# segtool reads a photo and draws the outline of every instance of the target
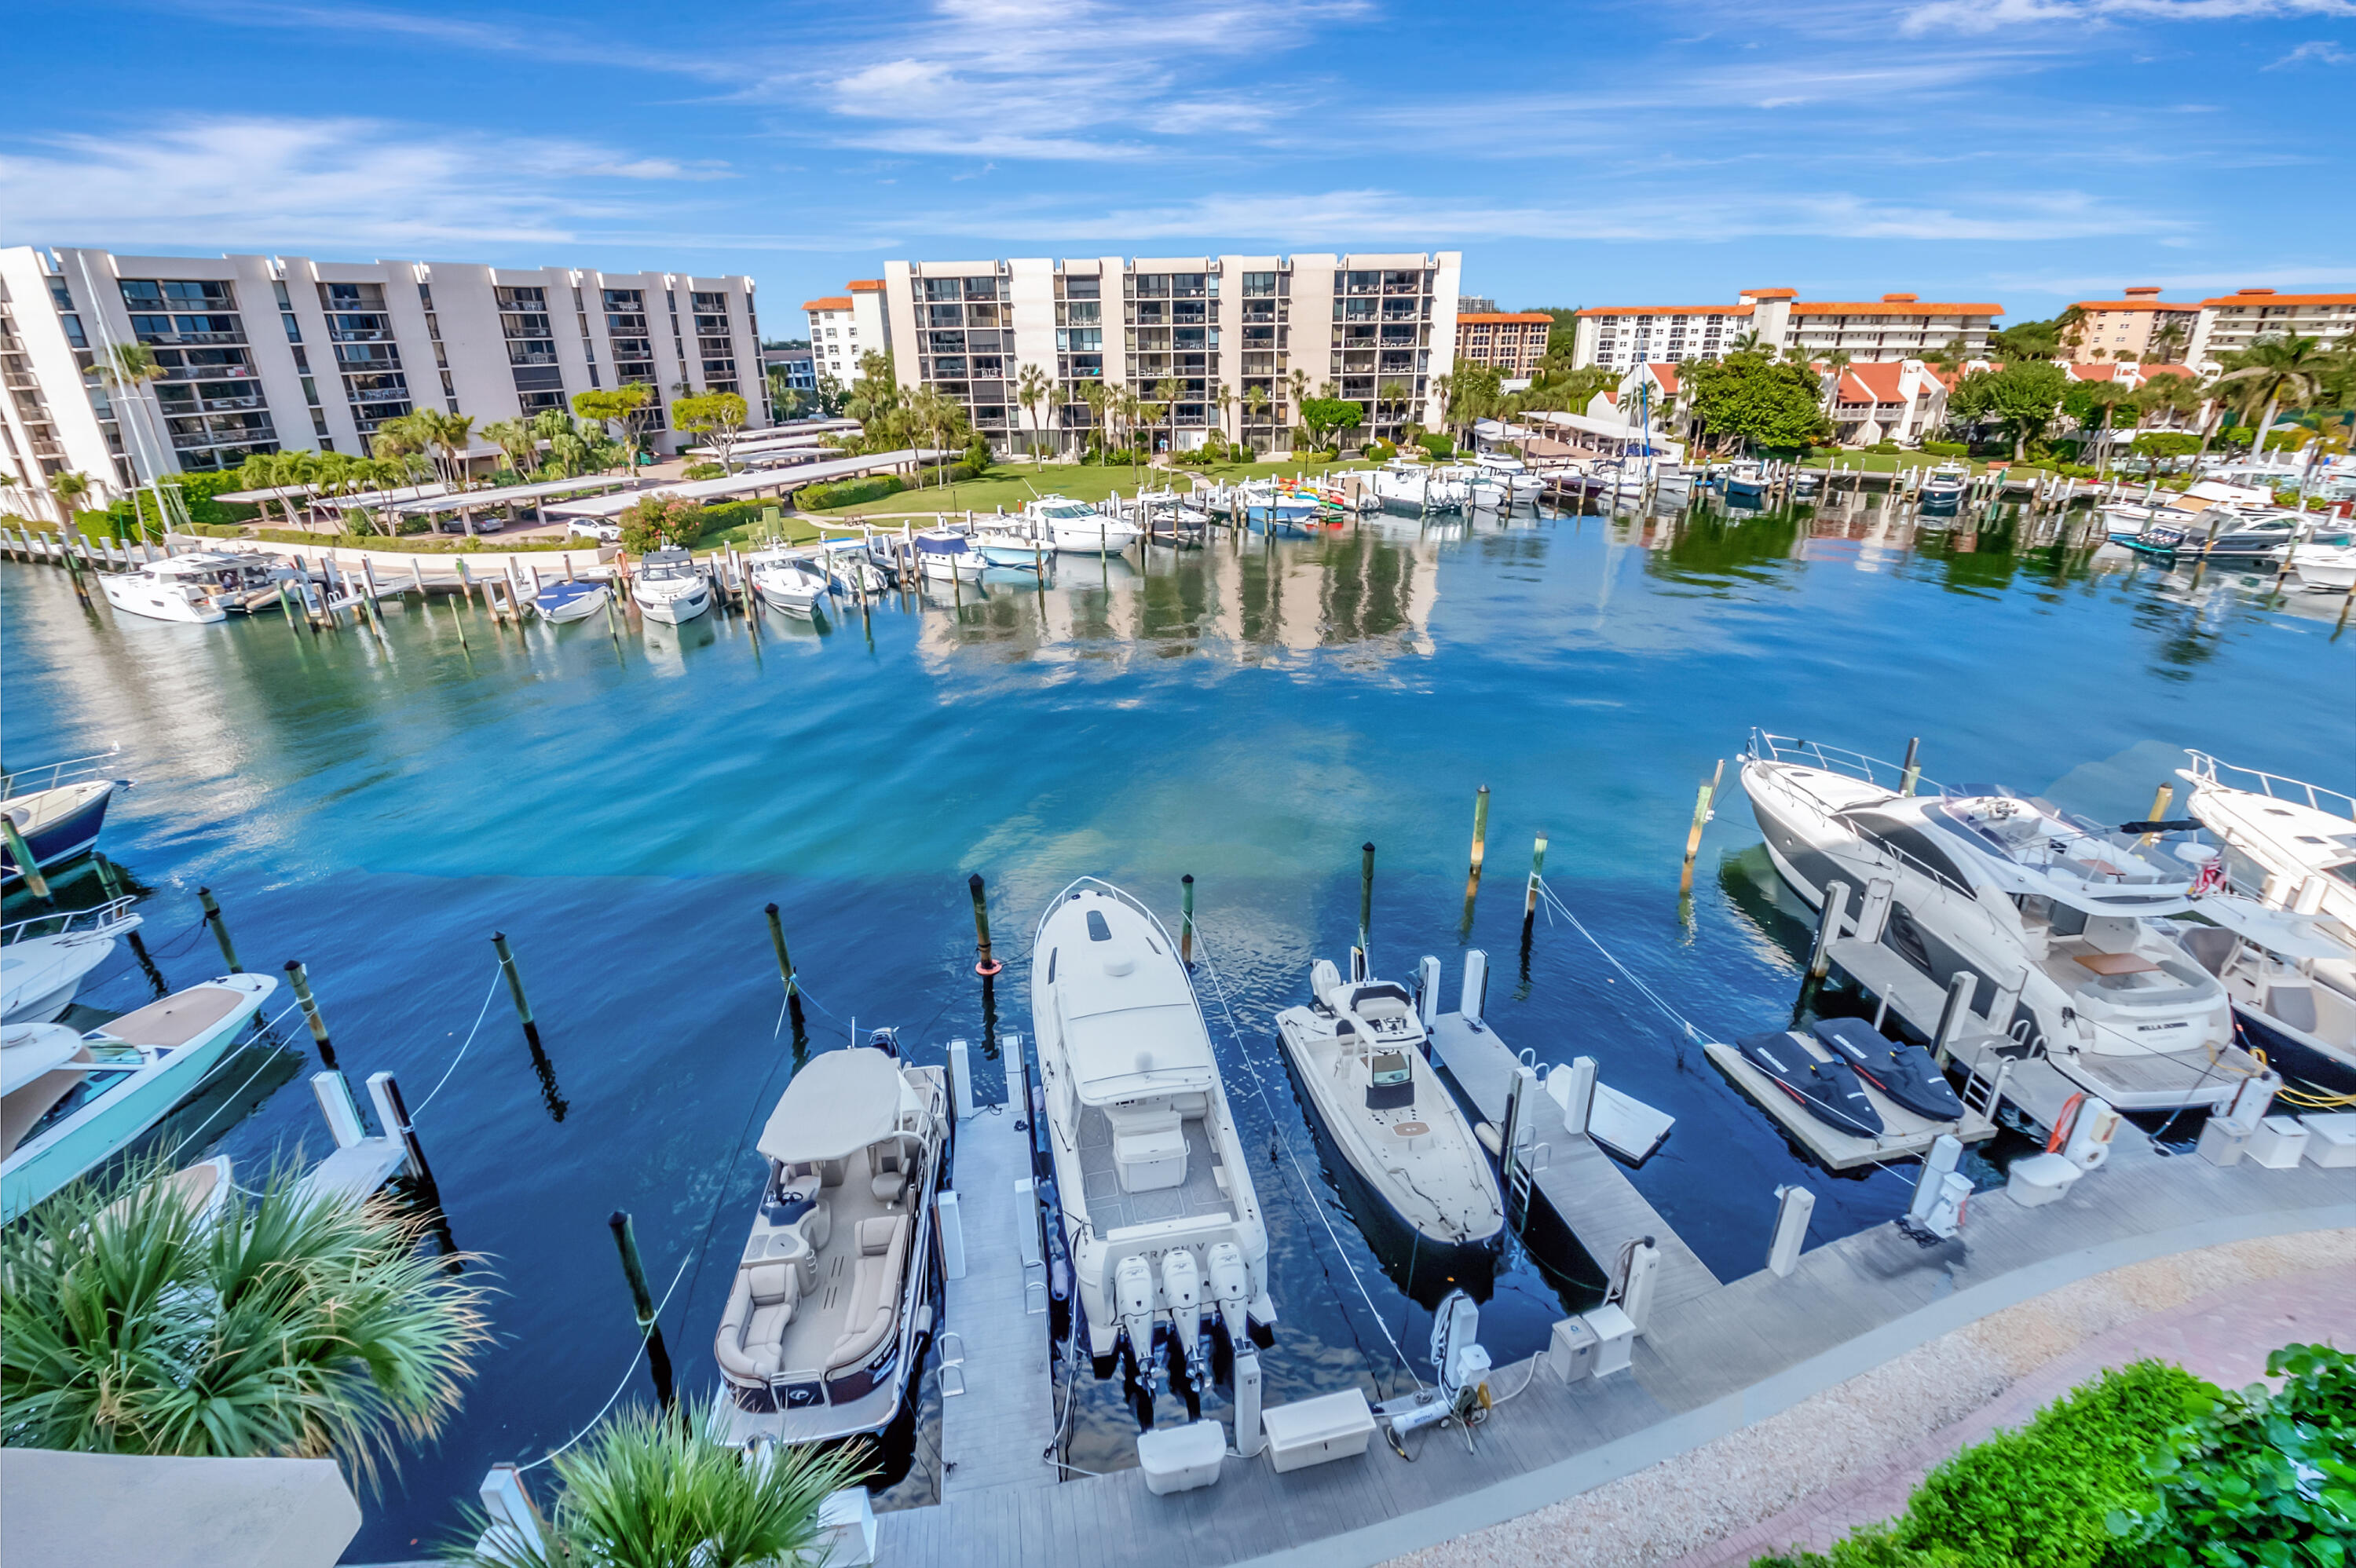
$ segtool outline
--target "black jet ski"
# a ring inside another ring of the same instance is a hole
[[[1816,1038],[1852,1066],[1862,1079],[1904,1109],[1933,1121],[1961,1121],[1965,1107],[1926,1049],[1885,1038],[1861,1019],[1841,1018],[1818,1020],[1812,1026]]]
[[[1880,1116],[1867,1099],[1856,1073],[1844,1056],[1828,1062],[1817,1061],[1797,1035],[1787,1031],[1741,1037],[1736,1043],[1743,1060],[1772,1078],[1780,1089],[1821,1121],[1843,1133],[1871,1138],[1885,1131]]]

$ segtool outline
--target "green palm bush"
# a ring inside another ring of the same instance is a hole
[[[580,1445],[558,1455],[552,1462],[561,1490],[546,1532],[545,1550],[535,1550],[503,1530],[487,1534],[489,1520],[470,1509],[468,1544],[456,1550],[455,1560],[485,1568],[732,1568],[815,1563],[821,1540],[819,1510],[827,1495],[858,1479],[864,1460],[858,1448],[763,1447],[750,1455],[725,1441],[714,1419],[698,1424],[641,1406],[624,1411],[601,1425]]]
[[[257,1198],[233,1192],[212,1219],[200,1219],[150,1163],[62,1190],[0,1237],[0,1440],[10,1445],[107,1453],[196,1456],[334,1456],[371,1485],[397,1456],[397,1445],[433,1439],[459,1403],[460,1387],[489,1337],[482,1307],[488,1288],[421,1249],[424,1222],[377,1200],[363,1205],[300,1196],[296,1169],[278,1169]]]

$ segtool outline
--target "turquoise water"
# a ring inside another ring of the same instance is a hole
[[[1180,875],[1195,875],[1205,941],[1245,1029],[1221,1047],[1248,1147],[1266,1147],[1272,1125],[1317,1168],[1266,1019],[1303,995],[1311,959],[1343,959],[1357,922],[1358,845],[1376,842],[1375,968],[1404,979],[1421,953],[1441,955],[1451,997],[1465,945],[1493,955],[1489,1014],[1507,1041],[1548,1061],[1593,1053],[1607,1081],[1680,1118],[1634,1181],[1721,1277],[1759,1266],[1780,1182],[1815,1187],[1819,1243],[1901,1212],[1905,1179],[1817,1174],[1577,932],[1541,920],[1523,966],[1520,885],[1534,833],[1548,834],[1547,880],[1619,959],[1705,1029],[1725,1036],[1788,1018],[1805,932],[1779,909],[1731,770],[1688,905],[1676,881],[1696,786],[1758,726],[1894,756],[1917,734],[1932,777],[2008,780],[2114,821],[2142,815],[2184,745],[2345,789],[2356,773],[2351,645],[2319,602],[1990,533],[1922,537],[1856,512],[1717,520],[1526,519],[1472,531],[1390,518],[1330,539],[1156,553],[1148,568],[1070,561],[1044,594],[1017,581],[893,604],[827,627],[715,619],[609,638],[601,624],[501,632],[478,613],[388,605],[386,636],[296,632],[277,616],[195,628],[84,611],[56,570],[10,563],[0,577],[8,766],[123,746],[106,850],[149,893],[149,944],[171,985],[201,980],[218,957],[191,923],[198,883],[216,891],[250,967],[305,960],[347,1071],[395,1070],[415,1107],[427,1098],[488,1000],[481,1032],[419,1120],[457,1243],[493,1259],[499,1338],[451,1432],[369,1506],[354,1562],[403,1556],[440,1537],[489,1461],[535,1458],[593,1416],[629,1362],[635,1332],[605,1217],[630,1209],[659,1294],[691,1260],[663,1317],[684,1387],[711,1387],[708,1345],[759,1172],[745,1138],[789,1062],[762,904],[780,903],[819,1048],[843,1038],[838,1020],[895,1024],[926,1061],[954,1033],[986,1039],[965,875],[989,877],[1001,958],[996,1022],[1028,1033],[1027,928],[1054,891],[1083,873],[1119,881],[1175,921]],[[1271,1401],[1395,1372],[1382,1326],[1419,1354],[1430,1319],[1383,1278],[1345,1213],[1278,1165],[1259,1168],[1284,1320],[1269,1367]],[[300,1073],[234,1098],[221,1146],[251,1168],[327,1138]],[[1499,1361],[1530,1351],[1580,1288],[1516,1259],[1499,1281],[1482,1334]],[[1114,1384],[1086,1386],[1075,1462],[1119,1463],[1130,1426]],[[493,980],[492,931],[514,941],[547,1045],[536,1064]],[[1488,884],[1465,928],[1463,886],[1473,795],[1492,787]],[[126,1008],[149,993],[128,961],[90,1000]],[[1310,1204],[1326,1211],[1373,1298],[1363,1302]]]

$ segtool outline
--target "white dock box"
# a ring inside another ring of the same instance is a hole
[[[2306,1153],[2307,1162],[2324,1168],[2356,1168],[2356,1112],[2310,1113],[2299,1118],[2309,1134]]]
[[[1377,1424],[1363,1392],[1355,1389],[1266,1409],[1261,1420],[1273,1468],[1280,1473],[1365,1453]]]
[[[864,1487],[854,1486],[833,1492],[821,1500],[818,1520],[823,1554],[817,1560],[825,1568],[852,1568],[873,1563],[877,1529],[872,1500]]]
[[[2288,1115],[2270,1115],[2259,1120],[2249,1140],[2246,1153],[2252,1161],[2265,1168],[2281,1169],[2293,1168],[2302,1162],[2309,1139],[2308,1130],[2297,1118]]]
[[[1636,1330],[1633,1320],[1619,1306],[1605,1304],[1583,1315],[1583,1321],[1598,1341],[1591,1376],[1599,1379],[1629,1368],[1632,1360],[1633,1342]]]
[[[2013,1200],[2024,1207],[2040,1207],[2059,1200],[2083,1173],[2076,1164],[2058,1153],[2040,1153],[2016,1159],[2010,1167],[2006,1191]]]
[[[1593,1375],[1599,1339],[1583,1317],[1575,1317],[1558,1321],[1553,1325],[1549,1346],[1546,1355],[1548,1368],[1566,1383],[1580,1381]]]
[[[2216,1166],[2228,1167],[2239,1163],[2246,1151],[2253,1130],[2252,1125],[2228,1117],[2211,1115],[2202,1126],[2195,1150],[2201,1157]]]
[[[1156,1495],[1166,1495],[1212,1485],[1218,1480],[1227,1445],[1225,1427],[1216,1420],[1202,1420],[1185,1425],[1156,1428],[1138,1434],[1137,1445],[1140,1465],[1150,1490]]]

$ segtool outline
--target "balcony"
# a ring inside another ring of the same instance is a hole
[[[391,342],[396,340],[394,332],[389,327],[370,328],[331,328],[329,336],[333,342]]]
[[[241,344],[246,341],[241,327],[227,330],[194,332],[142,330],[135,335],[140,343],[155,347],[187,346],[221,344]]]
[[[558,359],[552,347],[544,350],[524,348],[511,343],[509,347],[510,366],[556,366]]]

